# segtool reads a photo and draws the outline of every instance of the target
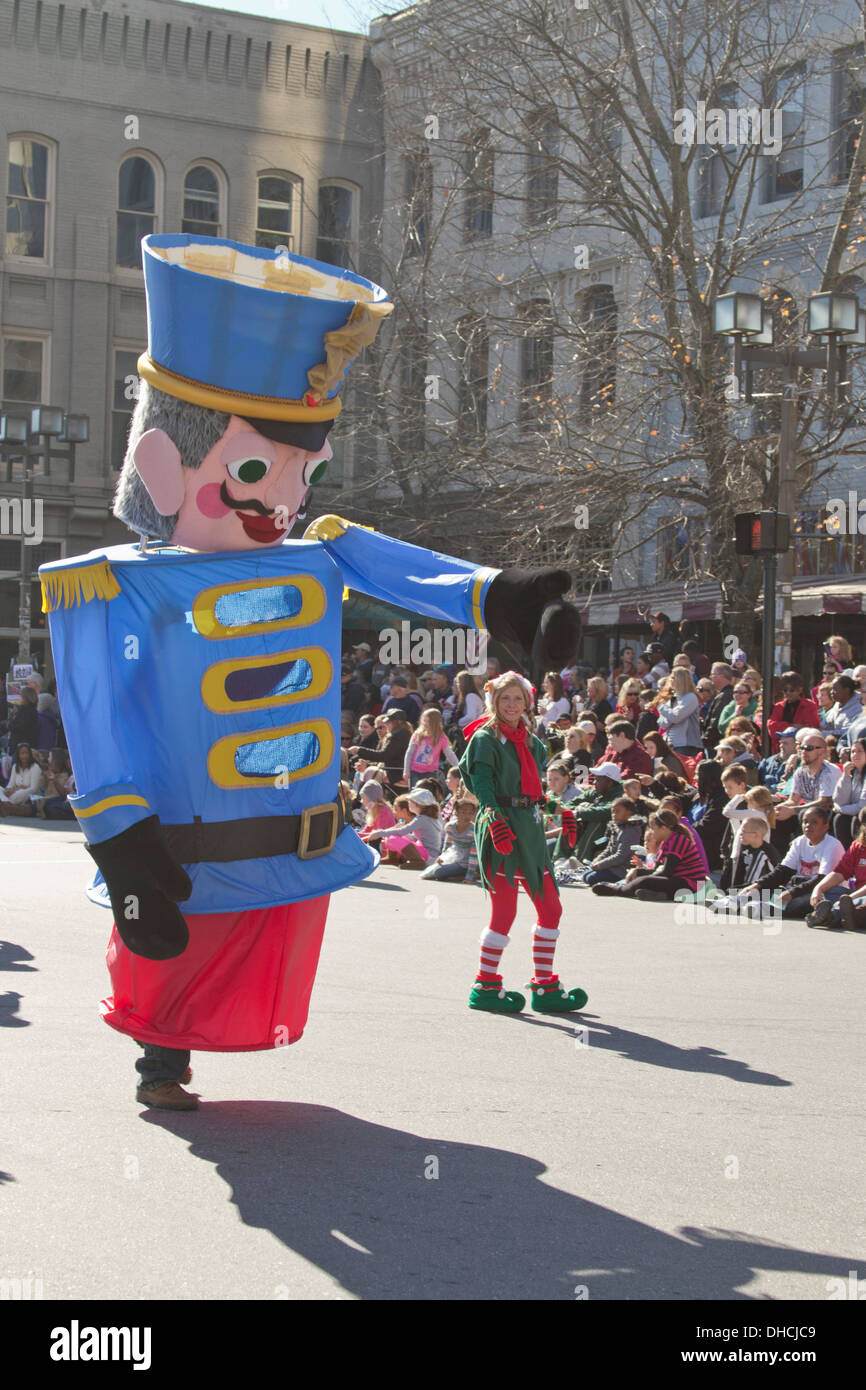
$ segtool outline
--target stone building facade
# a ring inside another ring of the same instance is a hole
[[[162,0],[112,0],[82,5],[43,0],[0,0],[0,141],[6,209],[5,237],[0,238],[0,390],[4,411],[20,415],[41,402],[89,416],[91,438],[77,449],[73,482],[60,445],[47,478],[40,460],[33,460],[35,497],[43,502],[43,544],[31,547],[30,564],[129,538],[127,531],[110,517],[110,504],[137,387],[136,360],[146,343],[146,312],[138,242],[148,232],[196,231],[259,244],[283,245],[302,255],[340,262],[375,280],[379,271],[370,250],[381,200],[381,121],[379,83],[364,36]],[[0,535],[0,670],[5,670],[16,647],[19,538]],[[349,434],[343,448],[336,428],[332,487],[351,479],[360,462]],[[22,464],[8,448],[0,465],[0,496],[13,500],[22,492]],[[34,601],[33,647],[37,657],[47,641]]]

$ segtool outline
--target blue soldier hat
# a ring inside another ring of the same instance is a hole
[[[164,393],[219,411],[268,424],[292,437],[292,425],[326,427],[342,409],[338,394],[351,362],[375,336],[383,318],[393,310],[386,291],[371,281],[342,268],[270,248],[248,246],[225,239],[185,234],[161,234],[144,237],[142,245],[148,320],[148,348],[138,361],[139,375]]]

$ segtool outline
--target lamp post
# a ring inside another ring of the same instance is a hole
[[[26,528],[32,521],[34,500],[33,491],[34,478],[33,459],[42,459],[44,477],[51,477],[51,456],[65,458],[69,466],[68,482],[74,482],[75,446],[89,440],[89,416],[67,413],[57,407],[39,406],[32,409],[29,418],[25,415],[7,414],[0,415],[0,452],[6,459],[6,480],[11,481],[13,460],[19,456],[23,462],[22,504],[20,522],[20,558],[18,624],[18,663],[26,665],[31,663],[31,570]],[[67,447],[62,449],[52,448],[52,440]]]
[[[782,375],[775,509],[792,521],[796,505],[796,414],[797,371],[802,368],[823,368],[826,373],[825,391],[833,402],[850,399],[850,382],[847,376],[849,348],[866,344],[866,312],[859,307],[856,295],[836,292],[812,294],[809,302],[808,334],[824,343],[822,347],[784,348],[774,346],[772,313],[759,295],[737,292],[720,296],[714,303],[714,332],[733,341],[732,364],[735,393],[730,399],[739,400],[739,382],[743,378],[745,402],[752,403],[752,376],[755,368],[776,368]],[[770,583],[765,558],[764,649],[767,653],[766,630],[775,631],[771,665],[763,670],[765,686],[775,670],[790,665],[791,633],[791,588],[793,576],[793,558],[788,540],[778,553],[781,557],[782,614],[776,631],[776,560],[774,551]]]

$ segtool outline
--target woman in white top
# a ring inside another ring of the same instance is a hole
[[[43,784],[43,773],[28,744],[22,743],[17,746],[12,770],[6,789],[0,789],[0,816],[34,816],[35,810],[30,798],[38,794]]]
[[[562,679],[558,672],[551,671],[546,674],[543,681],[543,693],[538,700],[538,708],[539,716],[536,727],[553,727],[562,715],[570,715],[571,711],[570,701],[565,694]]]
[[[454,682],[454,691],[456,698],[456,705],[454,711],[454,718],[461,729],[482,716],[484,712],[484,704],[478,692],[474,677],[464,670],[458,673]]]

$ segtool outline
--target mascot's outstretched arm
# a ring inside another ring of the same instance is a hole
[[[531,661],[534,672],[567,666],[577,657],[582,622],[576,609],[561,598],[572,584],[568,572],[559,568],[534,571],[515,568],[503,570],[482,567],[391,538],[333,515],[318,518],[306,530],[305,539],[319,539],[339,563],[348,587],[448,622],[455,622],[489,631],[493,638],[507,643],[517,641]]]

